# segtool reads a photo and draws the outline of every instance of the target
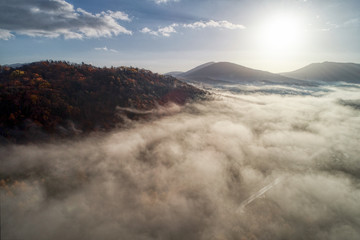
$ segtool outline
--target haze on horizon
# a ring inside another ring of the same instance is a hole
[[[314,62],[332,61],[337,62],[360,62],[360,2],[355,0],[340,1],[298,0],[291,1],[271,0],[252,1],[248,0],[235,1],[229,0],[216,1],[202,0],[197,1],[183,0],[144,0],[134,1],[130,0],[116,1],[75,0],[71,1],[59,0],[18,0],[14,1],[0,0],[0,64],[22,63],[48,59],[91,63],[98,66],[134,66],[162,73],[176,70],[185,71],[208,61],[223,61],[232,62],[249,67],[274,72],[282,72],[291,71]]]

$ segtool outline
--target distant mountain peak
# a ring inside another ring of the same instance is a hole
[[[203,64],[202,64],[180,75],[184,76],[188,75],[194,72],[209,66],[217,63],[213,62],[208,62]]]
[[[14,68],[23,67],[21,66],[25,65],[29,63],[15,63],[13,64],[12,64],[4,65],[8,67]]]
[[[299,79],[306,80],[320,81],[331,82],[341,81],[355,83],[360,83],[360,64],[353,63],[349,63],[333,62],[326,61],[321,63],[313,63],[292,72],[282,73],[282,75]]]
[[[195,82],[205,83],[210,84],[227,84],[250,83],[270,82],[275,83],[288,83],[296,81],[296,80],[276,74],[264,71],[253,69],[233,63],[229,62],[211,62],[209,63],[203,64],[182,74],[181,73],[181,77],[188,81]]]

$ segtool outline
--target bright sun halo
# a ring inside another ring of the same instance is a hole
[[[282,53],[288,51],[296,51],[296,48],[300,46],[304,39],[305,35],[305,30],[304,25],[300,18],[296,16],[288,15],[282,15],[278,14],[269,18],[261,25],[259,29],[258,38],[262,51]]]

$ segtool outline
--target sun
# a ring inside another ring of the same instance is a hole
[[[258,41],[261,51],[281,53],[285,53],[289,51],[296,51],[301,45],[304,41],[306,36],[305,31],[305,25],[303,20],[299,17],[294,15],[288,14],[277,14],[264,20],[264,22],[259,26],[257,35]]]

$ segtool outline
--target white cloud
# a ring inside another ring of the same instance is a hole
[[[171,33],[176,33],[176,31],[174,27],[178,26],[177,24],[173,24],[173,25],[161,28],[158,29],[158,31],[162,36],[169,37]]]
[[[10,31],[2,29],[0,29],[0,39],[3,40],[8,40],[14,37],[14,35],[10,33]]]
[[[152,31],[148,28],[146,27],[141,30],[139,31],[143,33],[148,33]]]
[[[111,52],[118,53],[118,51],[114,49],[110,49],[105,46],[106,47],[94,48],[94,49],[98,51],[102,51]]]
[[[73,5],[63,0],[17,0],[15,1],[0,1],[0,39],[7,40],[11,38],[16,34],[25,35],[35,37],[57,38],[62,36],[66,39],[77,39],[90,38],[109,37],[116,36],[120,34],[132,34],[132,32],[119,24],[117,20],[128,21],[132,21],[126,13],[119,11],[108,11],[95,14],[86,11],[80,8],[75,9]]]
[[[170,2],[177,2],[180,0],[154,0],[156,4],[162,4]]]
[[[207,21],[200,21],[188,24],[182,24],[174,23],[171,25],[165,27],[159,28],[156,30],[152,30],[147,27],[146,27],[139,31],[142,33],[152,34],[150,35],[169,37],[172,33],[176,33],[177,32],[175,28],[179,27],[195,29],[202,28],[216,28],[233,30],[240,29],[245,29],[245,26],[239,24],[235,24],[225,20],[221,21],[218,21],[211,20]]]
[[[145,33],[150,34],[155,36],[159,36],[170,37],[170,36],[172,33],[176,33],[175,27],[178,27],[179,25],[175,23],[173,24],[165,27],[159,28],[155,31],[150,29],[146,27],[139,31],[142,33]]]
[[[139,31],[142,33],[147,33],[153,35],[158,36],[158,32],[156,31],[154,31],[150,29],[147,27],[146,27],[141,30]]]
[[[245,29],[245,26],[238,24],[234,24],[225,20],[223,21],[218,21],[210,20],[208,21],[200,21],[189,24],[183,24],[183,27],[188,28],[196,29],[197,28],[209,28],[207,27],[214,28],[221,28],[233,30],[236,29]]]
[[[102,12],[102,15],[108,15],[113,18],[116,19],[122,20],[125,21],[131,21],[131,20],[128,15],[129,14],[123,13],[125,12],[118,11],[114,12],[110,10],[109,10],[105,13],[106,12]]]

